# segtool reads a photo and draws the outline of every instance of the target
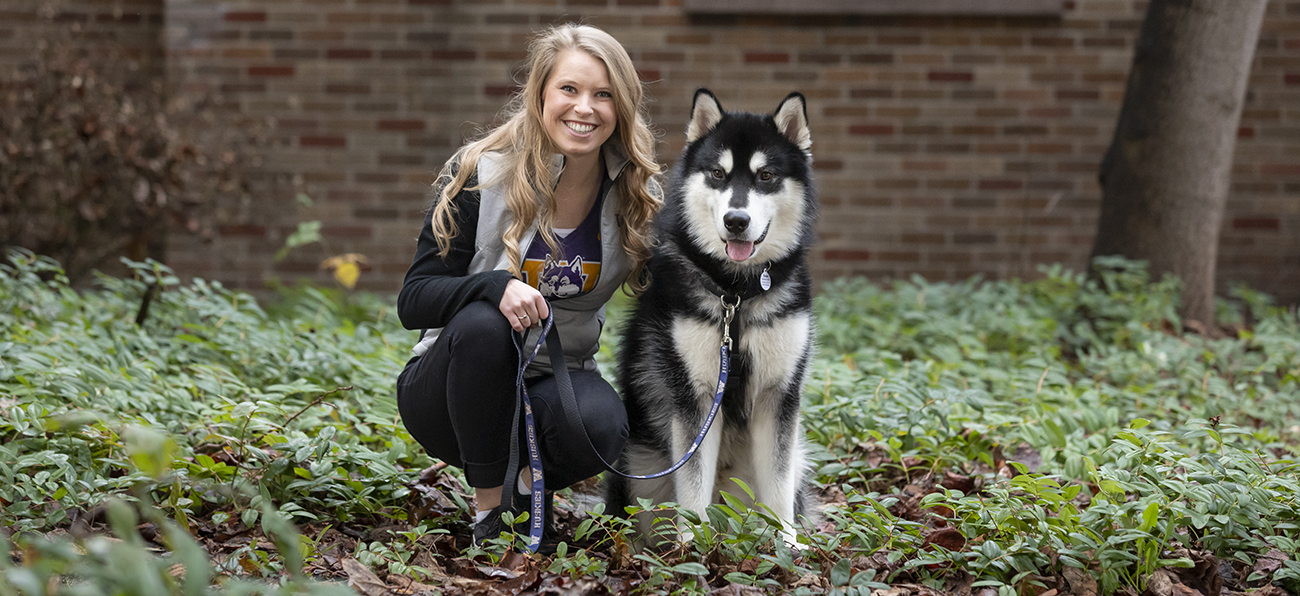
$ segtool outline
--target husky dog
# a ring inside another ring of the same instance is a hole
[[[719,379],[720,353],[729,306],[735,306],[728,330],[732,343],[729,373],[720,412],[692,460],[672,474],[656,480],[632,480],[611,475],[605,497],[615,513],[645,497],[656,503],[672,501],[701,515],[722,489],[744,499],[744,493],[729,480],[741,478],[784,524],[783,537],[793,544],[796,516],[805,514],[807,464],[800,420],[801,393],[813,347],[810,274],[805,258],[812,242],[818,205],[811,172],[811,142],[804,96],[792,92],[771,115],[724,112],[714,94],[701,88],[695,94],[684,153],[673,171],[663,210],[658,215],[658,245],[649,264],[653,282],[640,300],[622,338],[620,376],[631,432],[617,467],[627,474],[648,475],[668,468],[691,447],[711,407]],[[652,534],[646,519],[640,519],[643,547]]]

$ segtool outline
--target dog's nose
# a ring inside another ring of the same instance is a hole
[[[724,224],[727,230],[734,234],[738,234],[744,232],[747,228],[750,222],[750,217],[746,212],[737,210],[728,211],[724,216]]]

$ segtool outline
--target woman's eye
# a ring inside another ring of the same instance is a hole
[[[564,85],[559,88],[563,91],[573,93],[571,92],[576,92],[576,88],[570,85]]]
[[[599,97],[606,98],[612,98],[612,93],[611,93],[607,91],[602,91],[597,93],[598,98]]]
[[[760,171],[759,175],[759,179],[763,181],[770,181],[775,176],[771,172],[767,171]]]
[[[725,172],[718,168],[714,168],[711,173],[713,178],[720,180],[725,177]]]

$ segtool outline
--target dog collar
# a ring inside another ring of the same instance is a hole
[[[707,291],[718,296],[726,302],[734,303],[738,300],[747,301],[756,297],[769,290],[772,284],[772,278],[769,272],[771,266],[769,262],[760,275],[756,284],[745,279],[741,291],[733,292],[725,290],[721,287],[708,275],[701,271],[700,277],[702,284]]]

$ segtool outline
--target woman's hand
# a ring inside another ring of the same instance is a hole
[[[507,319],[514,330],[518,332],[537,325],[550,314],[544,297],[533,287],[517,279],[511,279],[508,283],[499,305],[499,310]]]

